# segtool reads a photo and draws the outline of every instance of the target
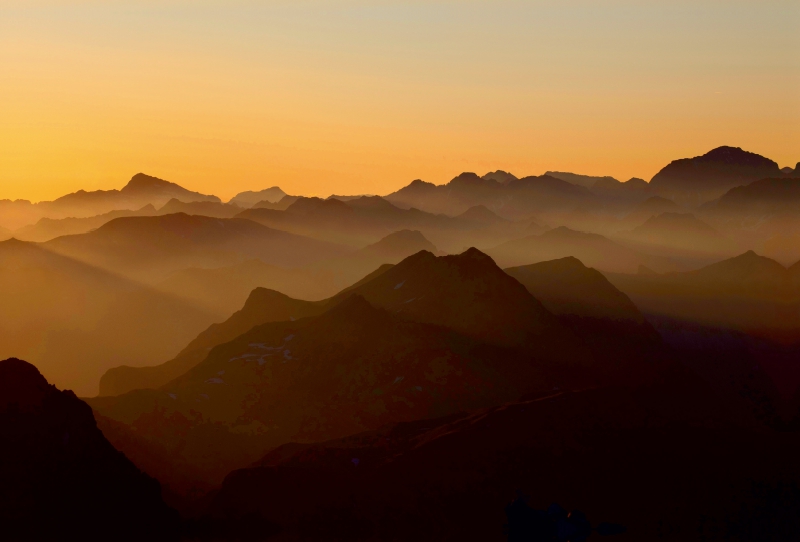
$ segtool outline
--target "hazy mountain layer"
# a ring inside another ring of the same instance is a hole
[[[35,364],[49,380],[61,387],[71,389],[82,395],[95,395],[100,376],[110,368],[121,364],[148,365],[173,356],[194,337],[222,315],[199,308],[191,303],[72,259],[51,252],[41,245],[11,240],[0,243],[0,342],[0,357],[25,357]]]

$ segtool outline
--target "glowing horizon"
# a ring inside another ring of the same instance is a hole
[[[601,7],[588,2],[364,2],[331,0],[324,2],[151,3],[49,2],[30,6],[12,2],[0,12],[0,128],[0,199],[50,200],[77,190],[120,189],[134,173],[143,172],[228,201],[235,193],[277,185],[289,194],[326,196],[335,193],[387,194],[418,178],[441,185],[465,170],[483,174],[500,168],[521,177],[556,170],[589,175],[650,178],[671,160],[699,155],[721,145],[737,146],[792,167],[800,160],[800,7],[792,2],[607,2]]]

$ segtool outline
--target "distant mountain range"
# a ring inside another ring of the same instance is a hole
[[[269,264],[291,267],[298,267],[346,253],[347,249],[329,243],[269,228],[255,222],[238,218],[222,219],[180,213],[162,216],[117,218],[88,233],[56,238],[43,245],[47,250],[135,279],[153,283],[163,280],[171,273],[192,267],[221,267],[257,258]]]
[[[231,199],[229,203],[244,208],[249,208],[258,203],[266,201],[276,203],[288,195],[278,187],[274,186],[260,191],[251,191],[241,192]]]

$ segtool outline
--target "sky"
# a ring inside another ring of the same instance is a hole
[[[0,1],[0,198],[48,200],[73,191],[119,188],[140,171],[227,199],[239,192],[277,185],[293,195],[387,194],[418,178],[441,185],[464,170],[479,173],[502,169],[523,177],[553,170],[649,179],[672,159],[700,155],[719,145],[737,146],[767,156],[785,168],[800,159],[800,1],[602,1],[308,1]]]

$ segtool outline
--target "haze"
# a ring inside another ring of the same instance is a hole
[[[115,189],[135,171],[145,171],[197,191],[228,198],[241,191],[279,185],[290,194],[390,193],[416,178],[443,184],[459,171],[509,170],[521,176],[552,170],[648,179],[675,156],[693,156],[724,143],[772,157],[781,167],[794,165],[800,145],[800,36],[800,9],[796,2],[358,2],[5,2],[0,14],[0,198],[46,200],[80,189]]]

